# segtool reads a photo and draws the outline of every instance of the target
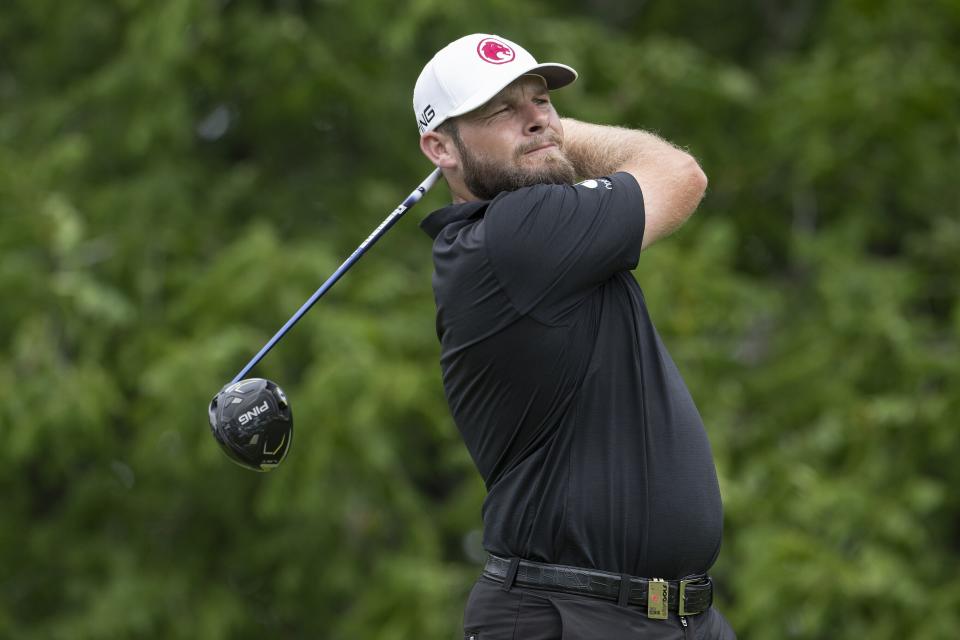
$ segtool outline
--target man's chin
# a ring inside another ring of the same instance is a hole
[[[506,167],[476,162],[465,162],[464,171],[464,179],[471,192],[482,199],[490,200],[501,192],[542,184],[573,184],[576,176],[572,164],[559,149],[546,149],[541,151],[514,158],[513,167]]]
[[[530,184],[572,184],[575,179],[575,174],[572,166],[566,158],[560,153],[555,151],[548,154],[540,152],[540,158],[529,158],[533,161],[525,167],[530,180]]]

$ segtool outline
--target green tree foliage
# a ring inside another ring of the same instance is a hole
[[[960,4],[954,0],[755,3],[451,2],[112,0],[94,3],[11,0],[0,5],[0,482],[0,638],[454,638],[481,552],[477,539],[483,490],[448,414],[440,384],[430,282],[429,243],[413,219],[446,202],[443,184],[386,237],[255,371],[284,385],[295,411],[296,436],[289,459],[271,475],[252,474],[230,464],[209,437],[204,410],[209,399],[431,168],[419,154],[409,96],[420,68],[437,48],[464,33],[489,30],[525,43],[539,58],[569,62],[582,78],[554,98],[563,113],[587,120],[649,128],[698,155],[712,183],[700,212],[674,237],[645,252],[637,272],[655,318],[701,409],[713,442],[726,508],[725,546],[715,569],[719,604],[744,638],[950,638],[960,626],[960,472],[956,418],[960,413],[960,70]]]

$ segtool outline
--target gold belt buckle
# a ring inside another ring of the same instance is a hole
[[[648,618],[655,619],[667,619],[668,615],[669,585],[664,579],[655,578],[648,581],[648,591],[647,614]]]
[[[694,612],[688,611],[686,608],[686,596],[685,591],[687,586],[695,580],[680,580],[678,602],[678,612],[679,616],[693,615]]]

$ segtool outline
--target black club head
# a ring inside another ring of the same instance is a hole
[[[256,471],[270,471],[281,463],[289,450],[293,434],[293,421],[291,408],[282,389],[272,381],[259,378],[252,378],[229,384],[213,398],[208,409],[208,416],[212,434],[230,459],[243,467]]]

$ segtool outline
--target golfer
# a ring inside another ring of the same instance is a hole
[[[415,86],[414,103],[422,153],[443,172],[454,202],[426,217],[421,226],[433,238],[434,286],[444,389],[454,420],[489,492],[483,506],[484,546],[491,556],[469,597],[464,616],[465,640],[732,639],[735,633],[712,605],[713,585],[707,573],[720,552],[722,507],[711,450],[701,418],[680,374],[653,325],[642,292],[631,273],[644,249],[669,235],[697,208],[708,181],[692,156],[647,132],[585,123],[558,116],[548,92],[574,82],[577,72],[563,64],[539,63],[518,44],[491,34],[472,34],[447,45],[424,68]]]

